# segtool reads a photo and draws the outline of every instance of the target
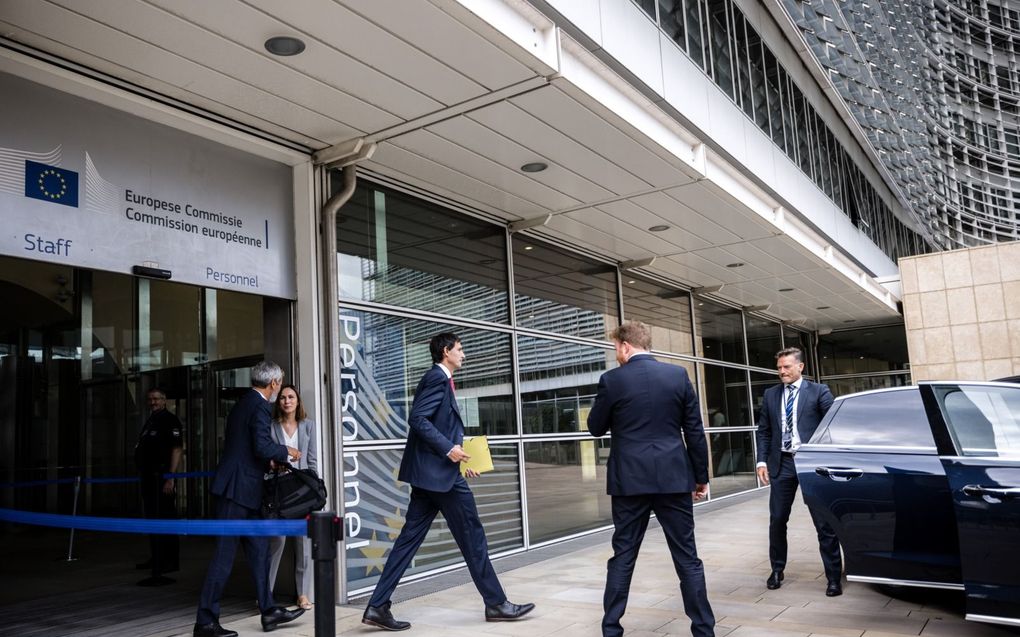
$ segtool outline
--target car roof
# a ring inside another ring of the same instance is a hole
[[[993,381],[957,380],[930,380],[920,381],[916,384],[867,390],[839,396],[835,400],[841,400],[866,395],[870,395],[889,392],[913,390],[923,385],[927,386],[932,385],[950,385],[973,386],[1016,386],[1020,380],[1020,377],[1012,377],[1018,379],[1018,381],[1014,381],[1006,379],[1000,379]]]

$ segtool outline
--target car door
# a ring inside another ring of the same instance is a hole
[[[856,581],[961,589],[958,548],[952,501],[923,402],[916,386],[856,394],[838,399],[809,442],[797,451],[795,459],[805,504],[833,527],[843,549],[848,579]]]
[[[1013,384],[934,384],[924,390],[933,392],[954,447],[942,460],[952,493],[958,528],[963,579],[967,597],[967,619],[1020,626],[1020,552],[1016,549],[1020,534],[1020,388]]]

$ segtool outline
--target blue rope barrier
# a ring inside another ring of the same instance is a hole
[[[0,488],[20,488],[53,485],[54,484],[73,484],[77,478],[67,478],[47,480],[37,480],[13,482],[0,483]],[[141,479],[133,477],[89,478],[87,477],[80,480],[84,484],[113,484],[137,482]],[[165,473],[162,477],[166,479],[175,478],[194,478],[211,477],[215,475],[215,471],[205,471],[202,472]]]
[[[20,524],[84,530],[150,534],[226,536],[306,536],[308,523],[304,519],[294,520],[168,520],[61,515],[0,508],[0,520]]]
[[[19,488],[41,486],[56,484],[73,484],[77,478],[63,478],[65,479],[43,480],[37,480],[14,482],[0,483],[0,488]]]

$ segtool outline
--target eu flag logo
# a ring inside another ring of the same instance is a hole
[[[78,173],[53,166],[27,160],[25,160],[25,196],[33,198],[78,208]]]

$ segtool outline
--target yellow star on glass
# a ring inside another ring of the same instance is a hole
[[[384,563],[383,557],[388,550],[385,546],[380,546],[377,540],[376,532],[373,531],[371,540],[368,545],[359,549],[369,561],[366,567],[365,577],[371,574],[374,570],[378,570],[381,575]]]
[[[389,528],[393,530],[388,533],[389,540],[394,540],[398,537],[404,521],[401,515],[399,507],[395,508],[395,516],[391,518],[385,516],[384,521]]]

